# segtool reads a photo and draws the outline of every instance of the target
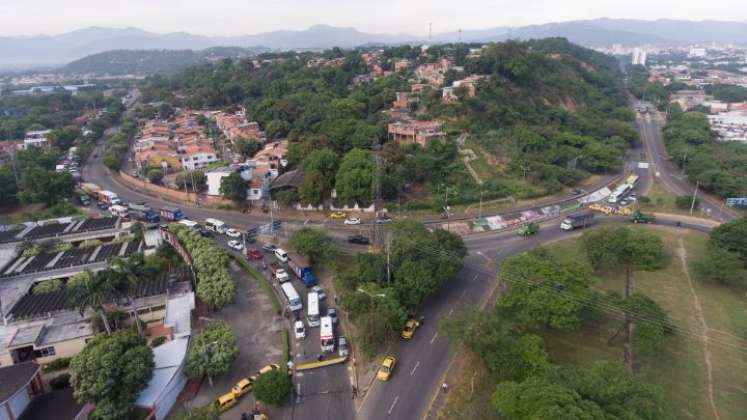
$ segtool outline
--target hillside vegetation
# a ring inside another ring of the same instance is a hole
[[[63,72],[78,74],[102,74],[117,75],[134,74],[138,75],[161,74],[173,74],[183,70],[190,66],[229,57],[237,57],[249,55],[253,52],[245,48],[217,47],[198,51],[190,50],[113,50],[87,56],[69,63],[62,68]]]
[[[250,60],[224,60],[211,64],[195,66],[171,78],[151,78],[144,96],[192,108],[222,108],[230,111],[245,106],[248,118],[258,121],[270,139],[289,138],[291,164],[304,169],[307,181],[289,201],[319,204],[334,187],[339,191],[353,191],[345,186],[356,185],[354,193],[338,195],[339,201],[370,203],[373,164],[362,164],[366,160],[372,161],[371,150],[381,146],[383,161],[381,186],[384,198],[395,202],[403,197],[409,206],[441,207],[444,188],[449,187],[449,204],[472,202],[485,198],[540,196],[572,185],[594,173],[604,174],[621,165],[624,151],[637,136],[632,126],[633,114],[627,110],[621,76],[616,60],[560,39],[492,44],[478,58],[468,57],[469,47],[461,44],[432,47],[423,55],[418,47],[389,47],[380,54],[383,68],[391,68],[393,59],[408,57],[417,65],[447,57],[465,73],[446,72],[446,84],[472,74],[489,76],[480,82],[477,96],[450,103],[442,102],[440,89],[425,88],[410,109],[418,119],[441,118],[450,137],[445,143],[430,142],[427,147],[398,145],[387,140],[385,110],[389,109],[397,91],[409,91],[415,67],[354,87],[353,77],[370,72],[357,51],[335,49],[322,53],[325,58],[343,58],[341,66],[307,67],[308,59],[319,55],[290,53],[260,56],[269,60],[257,69]],[[468,132],[478,157],[488,169],[482,187],[468,172],[454,140],[461,131]],[[340,177],[343,166],[360,168],[354,173]]]

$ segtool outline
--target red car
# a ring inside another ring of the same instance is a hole
[[[259,250],[252,248],[253,249],[248,249],[246,252],[247,259],[254,259],[259,260],[263,258],[263,257]]]

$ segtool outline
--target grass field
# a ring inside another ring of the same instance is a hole
[[[716,419],[709,400],[708,373],[703,336],[703,325],[696,306],[696,295],[707,328],[714,402],[720,419],[744,419],[747,408],[747,350],[745,340],[737,339],[734,335],[747,336],[747,306],[744,293],[727,288],[698,282],[692,268],[686,272],[679,255],[681,243],[689,257],[686,261],[691,264],[696,255],[701,255],[707,239],[705,235],[693,233],[682,233],[671,230],[657,230],[665,242],[670,258],[667,268],[653,272],[639,272],[635,274],[635,288],[659,302],[669,313],[676,326],[686,330],[689,334],[669,336],[661,354],[652,358],[641,360],[640,375],[648,381],[660,385],[665,397],[665,410],[669,418]],[[547,344],[553,357],[560,363],[585,363],[598,359],[622,360],[622,343],[618,340],[611,344],[606,343],[622,323],[611,318],[600,322],[586,323],[585,327],[574,333],[545,334]],[[581,254],[578,240],[566,240],[553,245],[550,249],[561,258],[577,258]],[[603,273],[597,289],[623,291],[624,278],[622,273]]]
[[[669,261],[665,269],[653,272],[635,272],[635,288],[657,301],[667,310],[675,325],[690,334],[668,336],[662,352],[653,358],[642,358],[639,374],[645,381],[658,385],[663,392],[665,419],[716,419],[709,397],[708,366],[706,362],[706,347],[709,354],[713,401],[720,420],[745,419],[747,406],[747,341],[736,337],[747,337],[747,296],[745,292],[699,282],[692,269],[685,270],[680,254],[682,245],[688,257],[684,260],[691,265],[697,255],[701,255],[708,237],[703,234],[655,228],[663,239],[669,255]],[[556,363],[585,365],[598,360],[623,361],[623,351],[621,337],[610,344],[609,340],[622,325],[616,318],[603,316],[598,320],[588,322],[578,331],[570,333],[543,333],[548,350]],[[451,419],[457,413],[468,413],[475,419],[496,419],[489,404],[496,385],[484,373],[479,361],[466,359],[453,387],[454,391],[440,414],[440,419]],[[584,258],[578,239],[570,239],[548,246],[552,253],[562,259]],[[600,273],[600,282],[595,286],[599,291],[612,290],[623,291],[624,273]],[[703,319],[708,329],[708,346],[703,345]],[[471,386],[473,376],[475,380],[474,393]],[[696,296],[701,311],[696,307]],[[644,230],[652,227],[636,227]]]

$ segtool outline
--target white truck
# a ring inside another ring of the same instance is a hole
[[[320,336],[321,350],[324,353],[329,353],[333,352],[335,347],[334,331],[332,319],[326,316],[321,318]]]

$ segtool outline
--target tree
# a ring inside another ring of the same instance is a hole
[[[633,273],[636,268],[645,271],[660,269],[665,265],[665,255],[663,242],[660,237],[648,231],[622,227],[618,228],[604,228],[583,233],[582,244],[594,268],[598,270],[603,268],[614,269],[624,268],[626,281],[623,295],[626,300],[632,296],[634,287],[633,280]],[[634,319],[630,311],[625,310],[625,335],[624,354],[626,366],[632,371],[634,365],[633,328]]]
[[[728,223],[722,224],[714,229],[711,233],[709,243],[711,246],[721,248],[739,254],[743,262],[747,265],[747,217],[742,218]]]
[[[238,204],[242,204],[246,201],[248,188],[247,182],[242,178],[240,174],[236,172],[232,172],[231,174],[221,179],[220,192],[222,196],[233,201]]]
[[[505,382],[499,383],[496,391],[493,396],[493,402],[499,415],[512,420],[552,419],[557,420],[601,420],[605,418],[604,413],[598,405],[591,401],[585,400],[577,393],[563,385],[554,383],[543,377],[533,377],[521,382]]]
[[[210,401],[210,402],[202,406],[197,408],[192,408],[189,412],[180,413],[176,415],[176,420],[219,420],[220,416],[218,415],[220,414],[214,401]]]
[[[164,176],[164,173],[162,169],[154,168],[147,171],[147,177],[149,181],[150,182],[156,184],[160,183]]]
[[[747,271],[745,271],[745,265],[737,252],[733,252],[727,249],[712,245],[707,247],[704,257],[694,263],[694,268],[699,278],[707,282],[731,286],[743,286],[747,285]]]
[[[605,298],[606,302],[610,305],[623,311],[627,314],[631,314],[632,318],[636,321],[635,328],[633,334],[633,346],[636,353],[649,356],[656,354],[663,344],[666,334],[671,333],[672,327],[671,321],[667,313],[658,303],[642,293],[633,293],[630,297],[625,298],[620,294],[616,292],[609,292]]]
[[[206,188],[207,184],[207,177],[203,171],[199,170],[195,170],[193,171],[188,171],[182,172],[177,175],[175,179],[176,184],[179,189],[183,189],[192,191],[194,190],[198,192],[202,191]]]
[[[373,164],[368,152],[361,149],[353,149],[344,156],[337,173],[335,187],[339,198],[345,202],[356,202],[362,205],[366,205],[371,202],[372,198],[371,190],[373,183]]]
[[[33,294],[47,294],[56,292],[62,290],[65,286],[63,282],[59,279],[51,279],[53,280],[48,280],[40,282],[35,285],[33,289]]]
[[[544,347],[542,338],[533,334],[522,334],[510,322],[494,313],[486,313],[475,307],[467,307],[447,318],[440,323],[439,327],[442,332],[458,342],[467,350],[478,356],[490,372],[492,377],[501,380],[523,380],[528,377],[542,375],[550,371],[551,365],[548,354]]]
[[[86,275],[86,279],[76,280],[76,285],[72,290],[72,300],[73,304],[83,317],[86,309],[90,308],[97,311],[105,328],[108,336],[112,331],[104,310],[104,305],[111,302],[125,292],[129,285],[120,277],[109,275],[108,270],[103,270],[90,275]]]
[[[73,358],[70,364],[70,382],[74,390],[74,396],[81,403],[91,402],[95,405],[94,418],[111,419],[126,418],[139,394],[146,386],[151,378],[154,367],[153,351],[146,345],[146,340],[130,330],[121,330],[109,336],[98,336],[89,341],[81,352]]]
[[[336,255],[337,250],[333,242],[327,236],[325,231],[320,229],[306,228],[302,228],[291,235],[290,242],[291,246],[300,254],[308,258],[311,264],[316,264],[325,261],[331,260]]]
[[[196,335],[188,352],[185,371],[187,375],[191,377],[207,376],[212,387],[212,377],[228,373],[232,364],[239,357],[239,348],[237,340],[230,327],[226,322],[213,320],[207,323],[200,332]]]
[[[262,149],[262,145],[260,142],[253,139],[238,138],[233,141],[233,143],[236,151],[241,154],[243,158],[252,158],[256,153]]]
[[[581,313],[592,294],[591,287],[594,281],[590,272],[577,262],[560,262],[541,247],[526,254],[507,258],[503,265],[501,272],[502,282],[508,286],[508,291],[500,297],[497,304],[500,308],[509,309],[521,325],[532,328],[545,326],[562,330],[572,330],[578,328],[580,324]]]
[[[63,151],[69,149],[73,144],[76,139],[80,136],[81,132],[77,128],[71,127],[62,127],[64,128],[55,129],[50,132],[47,137],[51,145],[58,148]]]
[[[273,370],[258,376],[257,380],[253,383],[253,392],[256,399],[265,404],[280,406],[289,402],[292,394],[293,385],[290,377],[287,371],[282,370]]]
[[[684,196],[680,196],[676,197],[675,202],[676,206],[680,209],[685,210],[689,210],[692,205],[693,197],[690,195],[686,195]],[[696,197],[695,199],[695,203],[693,208],[695,209],[699,208],[700,203],[700,199]]]

